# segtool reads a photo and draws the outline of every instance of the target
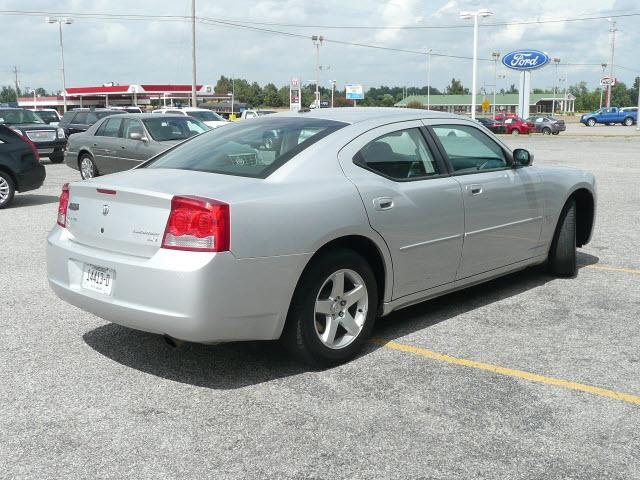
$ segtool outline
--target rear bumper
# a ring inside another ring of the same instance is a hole
[[[238,260],[230,253],[201,253],[159,249],[151,259],[129,256],[76,244],[67,230],[56,226],[48,237],[47,254],[48,277],[51,288],[63,300],[109,321],[138,330],[168,335],[181,340],[203,343],[244,340],[267,340],[279,338],[297,278],[297,273],[306,262],[305,256],[299,255],[246,259]],[[116,270],[112,294],[108,296],[83,289],[81,283],[84,262]]]
[[[30,169],[15,175],[17,183],[16,189],[20,192],[23,192],[40,188],[42,185],[46,176],[46,171],[44,166],[40,164],[36,164]]]

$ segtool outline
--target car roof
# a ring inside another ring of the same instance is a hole
[[[289,117],[312,118],[331,120],[353,124],[378,119],[397,121],[428,119],[439,119],[444,118],[453,119],[468,118],[444,112],[416,109],[385,107],[344,107],[342,108],[315,109],[307,112],[288,112],[272,114],[281,117],[285,116]]]
[[[143,119],[150,119],[148,118],[156,119],[164,117],[179,118],[186,118],[182,115],[176,114],[164,114],[142,113],[137,113],[126,112],[113,115],[120,118]],[[107,118],[112,118],[111,116]]]

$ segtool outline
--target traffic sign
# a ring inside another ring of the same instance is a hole
[[[485,98],[482,103],[481,106],[482,106],[482,110],[483,112],[487,112],[489,110],[490,106],[490,105],[489,101]]]

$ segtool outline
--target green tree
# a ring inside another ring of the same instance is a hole
[[[446,87],[446,94],[453,95],[457,95],[469,93],[469,91],[466,87],[465,89],[459,79],[452,78],[450,85]]]
[[[288,86],[282,86],[278,91],[278,95],[280,99],[280,105],[283,106],[289,106],[290,104],[290,87]]]
[[[218,80],[214,88],[216,94],[221,95],[225,95],[232,92],[232,83],[231,79],[224,76],[221,76]]]
[[[16,102],[17,100],[17,95],[15,89],[11,86],[3,86],[1,91],[0,92],[0,103]]]
[[[267,106],[274,107],[278,107],[282,106],[281,99],[277,87],[272,83],[268,83],[263,89],[263,104]]]
[[[393,95],[389,94],[384,94],[386,95],[383,95],[380,101],[380,105],[382,106],[389,107],[393,106],[396,102],[396,100]]]

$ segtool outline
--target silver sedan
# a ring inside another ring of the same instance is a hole
[[[61,196],[56,224],[48,238],[48,279],[56,295],[77,307],[124,326],[164,335],[171,344],[178,340],[206,343],[278,339],[299,358],[314,365],[330,365],[349,360],[361,349],[377,317],[425,300],[543,262],[554,275],[576,275],[576,249],[591,239],[596,205],[594,175],[569,168],[533,166],[530,152],[520,149],[512,151],[490,132],[468,119],[443,113],[404,109],[344,108],[272,115],[204,133],[129,171],[64,186]]]

